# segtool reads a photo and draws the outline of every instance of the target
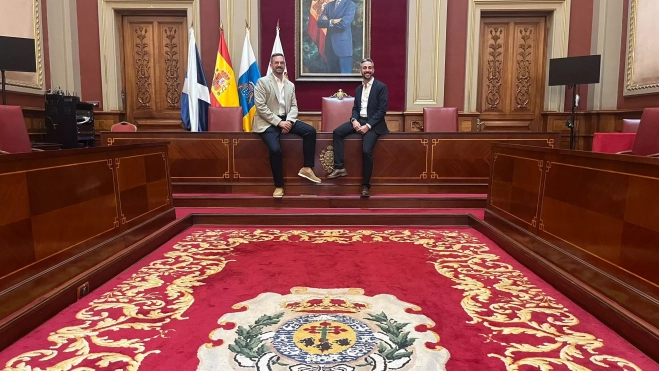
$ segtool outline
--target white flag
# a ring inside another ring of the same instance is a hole
[[[280,40],[279,31],[279,27],[277,27],[276,30],[276,36],[273,47],[272,51],[271,56],[276,53],[284,54],[282,45]],[[272,70],[269,63],[268,68],[267,74],[266,76],[270,74]],[[287,78],[287,68],[285,65],[284,73],[284,77]]]
[[[210,104],[210,94],[201,63],[201,59],[195,43],[194,29],[190,27],[189,32],[188,57],[187,70],[185,79],[182,90],[181,107],[181,118],[187,130],[194,132],[207,130],[207,109]]]

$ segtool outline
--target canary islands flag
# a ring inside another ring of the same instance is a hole
[[[207,131],[208,113],[208,108],[210,104],[210,95],[201,63],[200,55],[197,49],[194,34],[194,29],[190,28],[189,35],[187,71],[182,91],[181,106],[181,118],[185,126],[186,130],[195,132],[200,131]]]
[[[256,111],[254,96],[254,89],[257,82],[260,77],[260,73],[252,47],[250,42],[249,31],[247,28],[241,61],[238,83],[238,88],[240,104],[243,110],[243,129],[247,132],[251,131],[252,124]]]
[[[225,41],[223,29],[220,29],[220,39],[217,57],[211,89],[211,106],[216,107],[239,107],[240,103],[238,97],[237,83],[229,54],[227,45]]]
[[[281,42],[279,32],[280,34],[280,30],[279,25],[277,25],[276,30],[276,36],[271,54],[271,56],[277,53],[284,54],[283,49]],[[268,71],[266,75],[269,75],[272,71],[272,69],[270,65],[268,65]],[[285,66],[284,73],[285,78],[287,78],[287,69]]]

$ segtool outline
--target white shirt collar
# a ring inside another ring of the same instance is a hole
[[[374,77],[370,77],[372,78],[365,84],[364,84],[362,80],[362,84],[364,85],[367,85],[365,86],[369,88],[373,85],[374,79]]]

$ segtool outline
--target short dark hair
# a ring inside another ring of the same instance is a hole
[[[284,58],[285,59],[284,55],[281,53],[276,53],[272,54],[272,55],[270,59],[271,64],[272,63],[274,58],[280,56]]]
[[[370,62],[374,68],[374,63],[372,59],[370,58],[365,58],[360,61],[360,67],[363,63],[368,62]]]

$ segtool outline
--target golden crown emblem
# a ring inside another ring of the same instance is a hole
[[[288,302],[283,305],[284,308],[295,312],[331,313],[357,313],[369,308],[368,304],[356,302],[355,303],[339,298],[331,298],[327,296],[323,298],[315,298],[297,302]]]

